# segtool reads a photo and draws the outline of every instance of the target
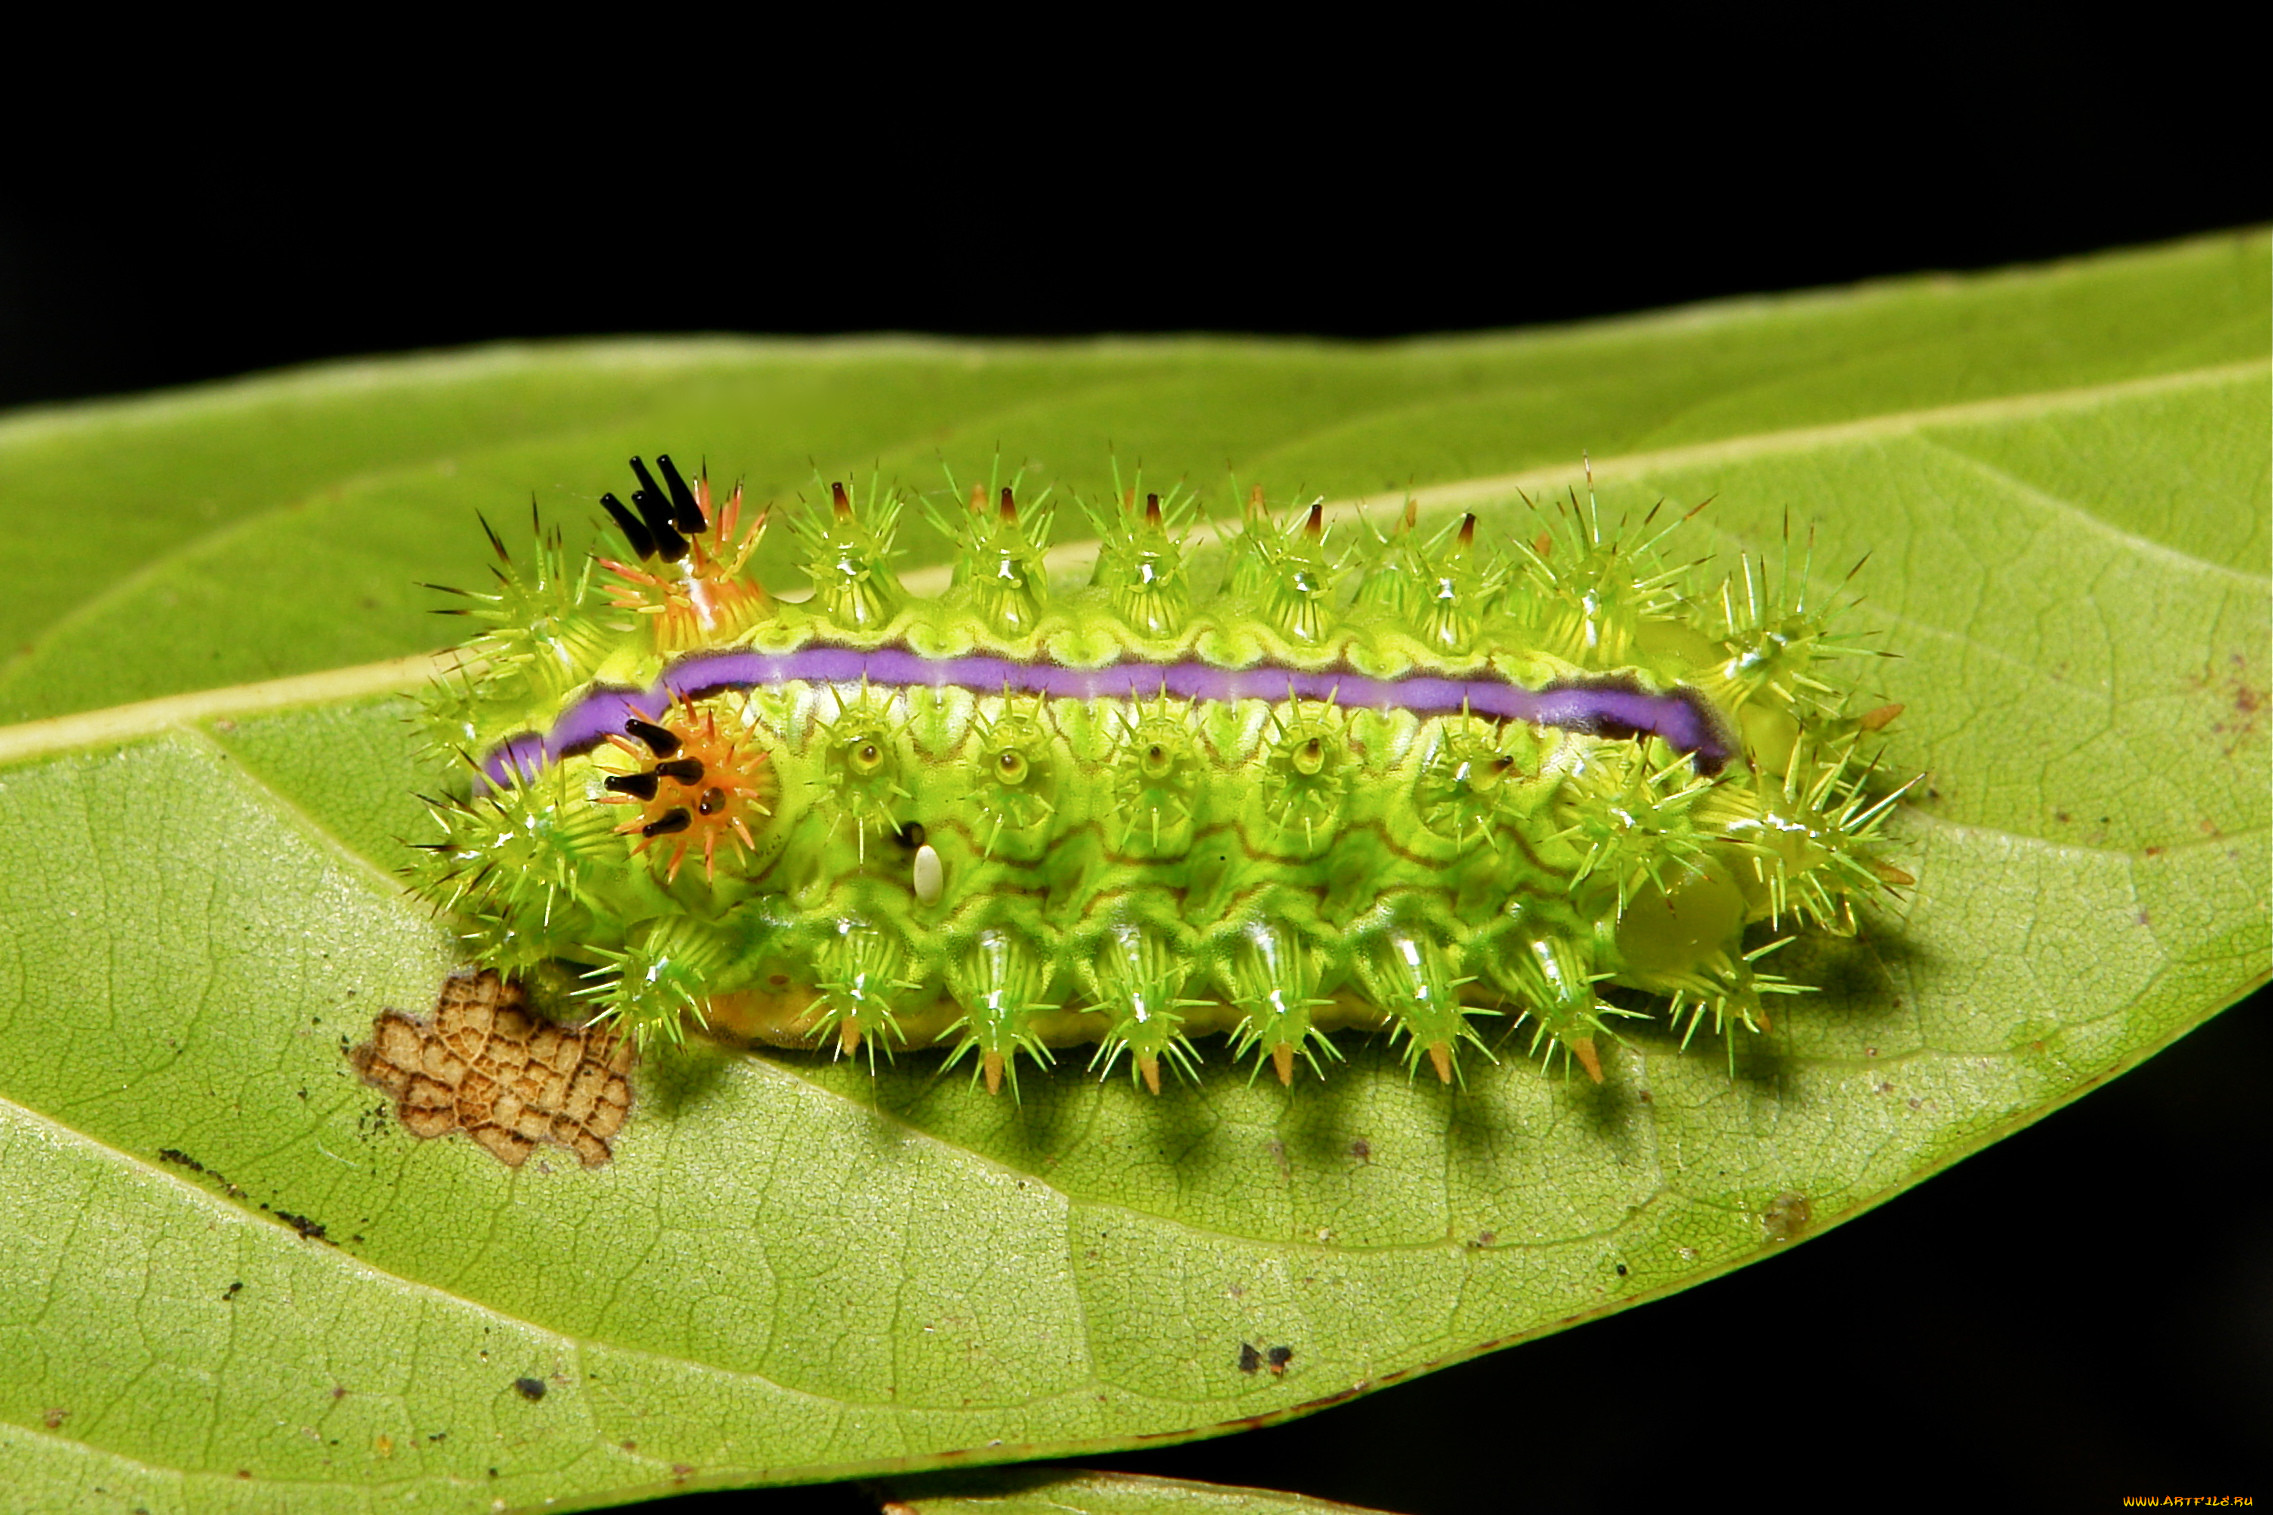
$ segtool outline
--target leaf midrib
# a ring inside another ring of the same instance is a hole
[[[1889,412],[1859,419],[1634,452],[1592,460],[1597,478],[1628,477],[1909,435],[1929,428],[1973,424],[2086,408],[2112,400],[2264,377],[2267,366],[2252,359],[2145,378],[1918,410]],[[1569,463],[1405,489],[1381,492],[1325,503],[1325,519],[1333,525],[1356,521],[1369,512],[1397,512],[1411,499],[1425,514],[1458,506],[1501,501],[1568,482],[1574,471]],[[1086,568],[1095,556],[1094,540],[1053,545],[1045,561],[1053,577]],[[946,588],[952,565],[936,565],[904,575],[903,582],[912,593],[935,594]],[[1237,522],[1204,521],[1195,525],[1189,542],[1195,547],[1227,542],[1240,530]],[[2215,564],[2199,565],[2248,578],[2247,574]]]

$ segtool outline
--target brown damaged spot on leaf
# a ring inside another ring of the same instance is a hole
[[[2227,757],[2233,757],[2264,732],[2266,711],[2273,706],[2273,690],[2251,669],[2249,657],[2238,651],[2229,655],[2223,667],[2214,662],[2184,680],[2189,691],[2209,696],[2215,716],[2210,725],[2211,733],[2224,739],[2223,750]]]
[[[396,1098],[398,1118],[414,1135],[426,1140],[462,1130],[508,1167],[520,1167],[535,1147],[547,1143],[570,1150],[588,1169],[607,1162],[630,1103],[631,1048],[627,1040],[601,1028],[559,1026],[529,1012],[522,987],[486,970],[454,975],[445,982],[434,1014],[425,1021],[391,1009],[378,1015],[372,1040],[352,1049],[348,1056],[362,1078]]]
[[[187,1153],[175,1148],[161,1148],[157,1154],[160,1160],[211,1180],[233,1199],[243,1200],[246,1196],[243,1190]]]
[[[1239,1372],[1251,1375],[1265,1367],[1275,1377],[1283,1377],[1295,1351],[1291,1346],[1277,1345],[1261,1350],[1251,1343],[1241,1342],[1237,1364]]]
[[[1805,1234],[1812,1223],[1812,1204],[1806,1197],[1795,1192],[1785,1192],[1774,1197],[1760,1217],[1770,1241],[1790,1242]]]

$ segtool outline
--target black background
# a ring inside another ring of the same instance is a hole
[[[2261,124],[2219,113],[2218,47],[2124,36],[2096,44],[1942,49],[1895,88],[1769,69],[1739,91],[1681,74],[1550,85],[1447,105],[1428,81],[1176,99],[1140,91],[1070,127],[1037,99],[921,101],[890,148],[829,138],[827,101],[752,113],[731,150],[664,172],[591,121],[492,127],[471,147],[421,135],[329,141],[319,162],[273,123],[166,132],[90,174],[22,173],[0,188],[0,406],[179,384],[308,360],[520,337],[718,331],[802,334],[893,329],[992,336],[1196,330],[1372,336],[1575,320],[1712,297],[2083,254],[2273,217],[2261,151]],[[2127,1077],[1851,1224],[1706,1287],[1278,1428],[1089,1463],[1294,1490],[1408,1511],[1656,1509],[1692,1503],[2115,1509],[2122,1493],[2262,1494],[2273,1448],[2273,1021],[2262,993]],[[845,1488],[686,1497],[667,1510],[851,1511],[872,1506]]]

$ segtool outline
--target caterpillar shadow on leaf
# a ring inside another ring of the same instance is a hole
[[[475,635],[422,702],[437,830],[405,872],[479,965],[510,975],[570,972],[588,1012],[650,1049],[688,1038],[826,1050],[870,1065],[940,1048],[942,1068],[998,1094],[1039,1077],[1125,1076],[1157,1095],[1171,1080],[1333,1078],[1350,1031],[1384,1034],[1408,1075],[1458,1085],[1479,1061],[1527,1055],[1601,1082],[1605,1047],[1635,1026],[1728,1045],[1806,1007],[1811,986],[1780,971],[1795,939],[1854,935],[1860,911],[1910,883],[1882,831],[1907,784],[1878,758],[1879,734],[1899,712],[1853,692],[1868,645],[1835,627],[1839,602],[1812,599],[1807,563],[1742,560],[1716,581],[1678,554],[1681,514],[1607,521],[1589,488],[1528,509],[1533,535],[1494,542],[1471,514],[1428,529],[1410,504],[1391,528],[1343,540],[1317,500],[1277,512],[1253,491],[1218,570],[1194,579],[1191,498],[1133,487],[1065,506],[1011,478],[925,501],[831,482],[790,520],[812,595],[795,603],[767,594],[748,567],[772,515],[661,458],[632,461],[631,502],[604,493],[605,536],[581,555],[543,523],[517,552],[492,529],[492,583],[452,593]],[[895,534],[911,503],[957,547],[946,591],[918,597],[893,572]],[[1099,544],[1085,585],[1053,589],[1045,560],[1058,522],[1078,514]]]

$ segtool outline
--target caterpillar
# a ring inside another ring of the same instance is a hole
[[[940,1045],[992,1093],[1081,1044],[1101,1075],[1121,1066],[1157,1095],[1164,1070],[1196,1076],[1206,1032],[1285,1083],[1340,1059],[1334,1029],[1387,1030],[1408,1066],[1452,1083],[1494,1020],[1529,1030],[1528,1051],[1602,1079],[1601,1038],[1659,1005],[1684,1036],[1764,1027],[1770,1000],[1806,991],[1761,962],[1798,932],[1853,933],[1857,904],[1915,881],[1886,858],[1882,825],[1902,791],[1862,749],[1901,707],[1858,711],[1838,667],[1867,649],[1750,555],[1709,596],[1691,596],[1701,564],[1669,562],[1665,546],[1687,516],[1606,527],[1592,490],[1542,508],[1536,537],[1491,544],[1473,514],[1424,532],[1414,509],[1342,552],[1316,500],[1281,516],[1251,491],[1219,579],[1194,581],[1195,496],[1128,489],[1083,509],[1099,543],[1086,587],[1053,589],[1045,563],[1057,510],[1014,478],[915,502],[958,549],[944,594],[913,596],[889,567],[906,498],[837,483],[792,522],[811,596],[769,596],[749,569],[769,516],[661,457],[631,460],[632,500],[601,496],[611,535],[583,554],[532,514],[535,547],[517,558],[485,519],[495,583],[452,593],[477,632],[424,697],[422,721],[453,780],[426,802],[441,830],[405,871],[480,964],[514,976],[569,964],[594,1015],[648,1046],[692,1031],[869,1057]]]

